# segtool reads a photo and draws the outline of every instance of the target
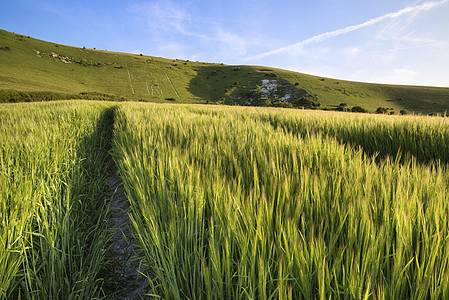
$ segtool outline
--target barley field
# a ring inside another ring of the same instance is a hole
[[[110,104],[82,102],[59,102],[53,103],[10,104],[0,105],[0,299],[88,299],[101,295],[101,283],[98,279],[98,273],[105,263],[104,257],[107,234],[105,228],[105,219],[107,212],[105,204],[108,200],[107,179],[110,160],[108,156],[111,128],[113,113]]]
[[[384,116],[297,110],[190,105],[66,101],[62,102],[0,105],[0,210],[1,214],[0,275],[0,298],[47,299],[77,299],[112,298],[104,288],[104,271],[113,259],[106,254],[110,236],[106,223],[109,216],[108,206],[111,196],[106,183],[112,164],[116,164],[131,208],[130,219],[138,249],[135,259],[141,262],[148,294],[156,299],[449,299],[449,231],[448,227],[449,197],[449,174],[447,169],[449,150],[449,121],[443,117]]]
[[[449,297],[448,183],[447,163],[449,122],[445,118],[387,117],[319,112],[245,108],[210,108],[206,106],[122,105],[115,116],[114,155],[133,209],[133,220],[152,293],[166,299],[441,299]]]

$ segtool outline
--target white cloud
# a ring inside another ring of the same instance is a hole
[[[158,52],[164,54],[174,55],[178,55],[182,53],[186,50],[184,46],[178,43],[172,42],[168,43],[165,43],[161,46],[158,48]]]
[[[189,1],[176,3],[172,0],[153,0],[148,2],[133,5],[128,9],[132,17],[138,19],[138,24],[145,23],[148,34],[148,39],[152,42],[151,47],[163,56],[173,56],[191,59],[194,57],[201,60],[216,60],[230,62],[230,61],[237,62],[247,54],[248,50],[256,44],[254,37],[246,38],[238,32],[239,28],[233,31],[232,26],[223,26],[223,22],[228,23],[232,21],[222,21],[212,20],[199,16],[195,14],[194,5]]]
[[[352,47],[350,47],[343,49],[343,54],[347,56],[351,56],[350,57],[358,55],[361,51],[361,48],[356,46]]]
[[[148,8],[148,21],[152,26],[161,27],[165,27],[170,29],[174,29],[180,32],[185,32],[186,24],[191,19],[189,14],[178,6],[169,1],[163,1],[150,4]]]
[[[170,1],[162,1],[158,0],[158,1],[149,2],[132,5],[129,9],[132,15],[142,20],[154,31],[175,32],[186,34],[192,18],[188,11],[187,7],[181,6]]]
[[[377,24],[386,20],[392,20],[412,13],[416,14],[422,11],[430,10],[431,9],[444,4],[448,2],[448,0],[441,0],[443,1],[431,2],[427,2],[420,5],[407,7],[396,12],[386,14],[382,16],[377,17],[356,25],[348,26],[347,27],[328,32],[317,35],[297,43],[277,48],[246,59],[247,61],[260,59],[272,55],[282,53],[297,53],[301,51],[304,46],[315,43],[321,42],[330,38],[334,37],[364,28],[370,26]]]
[[[222,29],[218,29],[218,32],[216,36],[216,41],[220,43],[226,51],[228,56],[230,54],[235,55],[242,56],[246,55],[248,45],[247,40],[237,35],[230,32],[223,31]]]

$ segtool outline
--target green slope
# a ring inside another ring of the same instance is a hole
[[[11,89],[29,91],[47,91],[70,94],[86,92],[94,92],[112,94],[132,100],[163,102],[169,100],[184,103],[216,102],[221,99],[226,103],[246,104],[238,97],[256,89],[257,85],[263,86],[262,79],[271,84],[277,84],[277,91],[265,96],[271,97],[273,102],[286,94],[299,98],[307,93],[318,98],[322,108],[335,108],[341,103],[346,103],[349,107],[357,105],[373,112],[378,107],[393,108],[396,113],[403,108],[420,113],[443,113],[449,109],[449,88],[383,85],[345,81],[319,77],[272,68],[251,66],[236,66],[179,60],[72,47],[39,40],[6,31],[0,30],[0,89]]]

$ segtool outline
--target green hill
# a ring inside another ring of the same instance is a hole
[[[73,47],[43,41],[22,35],[0,30],[0,90],[12,89],[22,91],[46,91],[67,94],[92,93],[102,93],[126,98],[130,100],[159,102],[172,101],[183,103],[200,103],[221,101],[228,104],[253,105],[266,105],[269,98],[269,104],[294,102],[296,106],[299,100],[308,98],[319,103],[322,109],[337,109],[340,103],[346,103],[347,107],[360,106],[373,113],[378,107],[390,108],[397,113],[403,109],[421,113],[443,113],[449,109],[449,88],[385,85],[355,82],[318,77],[274,68],[251,66],[237,66],[180,60]],[[256,94],[261,103],[255,103],[251,100]],[[257,86],[262,87],[257,95]]]

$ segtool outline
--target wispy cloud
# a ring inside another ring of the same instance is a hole
[[[174,29],[178,31],[184,31],[186,26],[191,19],[191,17],[188,13],[186,8],[182,7],[176,5],[170,1],[153,1],[155,2],[142,3],[133,5],[130,9],[131,12],[145,19],[150,26],[154,29],[170,31]]]
[[[240,36],[230,32],[225,31],[221,28],[217,28],[217,32],[214,39],[217,43],[221,44],[227,53],[222,53],[226,56],[231,55],[235,56],[236,55],[240,57],[246,55],[248,46],[248,40]]]
[[[247,55],[247,50],[251,44],[251,41],[222,23],[229,23],[238,21],[217,20],[209,19],[197,14],[194,5],[189,0],[180,4],[172,0],[152,0],[147,2],[131,5],[128,9],[129,14],[137,19],[139,23],[143,23],[153,43],[152,47],[164,56],[175,56],[184,58],[201,57],[201,60],[211,59],[216,60],[230,59]],[[203,49],[207,49],[203,53]]]
[[[321,42],[330,38],[345,34],[354,31],[370,26],[374,25],[386,20],[390,19],[395,19],[405,15],[412,14],[416,14],[422,11],[430,10],[431,9],[442,5],[448,2],[448,0],[444,0],[440,1],[426,2],[419,5],[407,7],[396,12],[386,14],[369,20],[359,24],[350,26],[332,31],[323,33],[304,40],[297,43],[277,48],[246,59],[247,61],[260,59],[269,56],[280,53],[300,51],[304,46],[315,43]]]

